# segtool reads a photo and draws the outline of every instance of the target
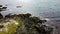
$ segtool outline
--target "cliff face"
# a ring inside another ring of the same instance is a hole
[[[28,14],[20,14],[18,15],[14,14],[16,15],[12,15],[10,14],[5,16],[5,18],[1,18],[0,21],[0,33],[5,34],[5,33],[8,34],[51,34],[51,33],[53,30],[54,29],[45,25],[42,24],[48,21],[44,20],[39,19],[41,18],[35,17],[31,17],[31,14],[27,13]],[[1,16],[0,15],[0,17],[1,17]],[[4,30],[3,31],[3,29],[4,29]]]

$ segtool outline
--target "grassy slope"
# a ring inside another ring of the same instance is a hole
[[[18,21],[19,24],[17,25],[13,24],[8,26],[8,32],[1,32],[0,30],[0,34],[14,34],[16,30],[18,27],[18,26],[22,26],[23,22],[24,21]]]

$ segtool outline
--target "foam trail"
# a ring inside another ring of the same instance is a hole
[[[50,21],[50,19],[46,18],[44,18],[45,20]]]

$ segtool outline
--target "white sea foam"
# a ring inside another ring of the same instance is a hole
[[[50,19],[46,18],[45,19],[45,20],[50,21]]]

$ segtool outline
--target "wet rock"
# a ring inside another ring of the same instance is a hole
[[[7,7],[2,7],[2,9],[7,9]]]
[[[0,12],[0,20],[1,18],[2,20],[3,16]]]
[[[6,11],[7,7],[4,6],[3,8],[3,5],[0,5],[0,13],[2,11]]]
[[[28,13],[24,15],[27,17],[30,17],[31,15],[32,14]]]
[[[2,10],[2,8],[0,8],[0,13]]]
[[[3,6],[1,5],[0,5],[1,8]]]
[[[30,18],[33,22],[38,23],[44,23],[48,21],[46,20],[41,20],[40,18],[36,17],[32,17]]]

